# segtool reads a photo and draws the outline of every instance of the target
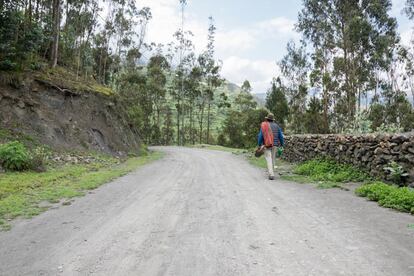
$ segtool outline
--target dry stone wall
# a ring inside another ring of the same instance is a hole
[[[384,169],[388,164],[394,161],[403,167],[410,175],[408,183],[410,186],[414,186],[414,133],[404,133],[406,134],[386,135],[361,135],[357,136],[353,135],[294,135],[286,137],[285,159],[292,162],[299,162],[308,160],[319,157],[328,157],[337,160],[338,162],[351,164],[367,171],[373,176],[381,178],[385,180],[389,179]]]

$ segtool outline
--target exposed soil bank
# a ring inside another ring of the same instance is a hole
[[[51,146],[56,149],[71,150],[92,150],[119,155],[138,151],[140,147],[140,141],[138,133],[131,128],[122,114],[122,107],[118,104],[113,96],[108,96],[101,93],[72,91],[68,88],[58,86],[46,81],[31,76],[26,78],[17,85],[0,84],[0,127],[18,131],[38,138],[40,142]]]

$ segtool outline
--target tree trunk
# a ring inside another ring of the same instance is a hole
[[[180,145],[180,100],[178,100],[177,107],[177,145]]]
[[[199,140],[200,144],[202,144],[203,130],[203,122],[204,112],[204,108],[202,108],[201,111],[201,116],[199,120],[200,133],[199,134]]]
[[[50,62],[50,67],[52,68],[56,67],[58,59],[59,38],[60,22],[60,0],[53,0],[53,11],[52,15],[53,21],[53,39],[51,51]]]
[[[208,108],[207,125],[207,138],[206,140],[207,144],[210,144],[210,130],[211,118],[210,114],[211,116],[211,102],[208,103]]]

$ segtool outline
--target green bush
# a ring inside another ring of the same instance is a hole
[[[406,212],[410,212],[414,214],[414,190],[411,188],[406,187],[400,188],[398,188],[394,187],[394,190],[387,196],[379,201],[380,205],[388,208],[392,208],[401,211]]]
[[[356,189],[355,193],[359,196],[363,197],[367,197],[370,200],[374,201],[378,201],[382,200],[386,197],[393,191],[395,187],[386,184],[381,182],[375,182],[373,183],[367,184],[360,187]]]
[[[350,181],[360,182],[369,179],[369,175],[357,169],[350,165],[336,163],[334,160],[324,159],[315,159],[303,163],[295,168],[294,172],[300,175],[305,175],[311,177],[312,180],[319,181],[346,182],[352,182]]]
[[[376,201],[383,207],[392,208],[400,211],[407,212],[414,214],[414,189],[406,187],[400,188],[396,186],[390,185],[380,182],[376,182],[360,186],[355,192],[358,196],[366,197],[371,200]]]
[[[4,169],[14,171],[20,171],[29,169],[31,166],[31,157],[29,152],[25,146],[21,143],[17,141],[13,141],[15,142],[10,142],[6,144],[0,145],[0,163]]]

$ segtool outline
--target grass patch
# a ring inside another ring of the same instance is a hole
[[[19,141],[29,148],[33,148],[41,145],[37,139],[33,137],[17,131],[14,131],[9,129],[1,128],[0,126],[0,144],[1,144],[14,141]]]
[[[349,182],[362,182],[370,179],[369,175],[361,170],[357,169],[350,165],[344,164],[339,164],[332,160],[322,159],[315,159],[303,163],[299,165],[294,169],[294,173],[301,175],[307,176],[314,181],[324,181],[340,183]]]
[[[98,84],[93,78],[85,79],[81,76],[77,76],[76,73],[62,67],[57,67],[52,69],[45,69],[41,71],[35,73],[35,78],[43,82],[51,84],[63,89],[68,89],[74,92],[78,92],[80,93],[84,92],[95,93],[110,96],[114,95],[113,91],[108,87]]]
[[[196,144],[198,145],[192,145],[191,147],[197,148],[201,148],[205,149],[222,151],[227,152],[228,152],[239,155],[249,153],[249,150],[244,149],[232,148],[216,145],[200,144]]]
[[[365,181],[370,178],[368,174],[349,165],[343,164],[339,164],[332,160],[322,159],[314,159],[298,165],[291,169],[290,174],[282,176],[282,179],[303,184],[307,183],[316,185],[317,188],[322,189],[340,188],[341,189],[348,190],[348,188],[343,187],[341,183],[360,182]]]
[[[250,155],[248,158],[249,163],[253,165],[254,166],[265,169],[267,169],[267,164],[265,158],[262,156],[258,158],[257,159],[254,155]]]
[[[5,222],[4,220],[0,219],[0,231],[7,231],[11,229],[11,225]]]
[[[414,189],[406,187],[398,187],[393,185],[389,185],[381,182],[374,182],[362,186],[356,189],[355,193],[359,196],[366,197],[370,200],[378,202],[380,206],[414,214]]]
[[[48,171],[43,173],[29,172],[18,173],[16,172],[10,172],[0,175],[0,227],[7,230],[7,220],[22,216],[21,217],[29,218],[42,212],[48,208],[40,206],[41,202],[57,203],[64,199],[69,199],[74,197],[83,195],[85,190],[95,189],[101,185],[126,174],[137,168],[150,162],[161,158],[163,154],[158,152],[154,152],[146,156],[131,158],[124,162],[119,164],[117,159],[109,157],[104,158],[101,161],[90,164],[74,165],[66,165],[49,169]]]
[[[296,175],[292,174],[293,175],[285,175],[281,177],[283,180],[295,182],[302,184],[306,184],[311,182],[308,177],[300,175]]]
[[[413,229],[414,231],[414,224],[410,224],[406,226],[410,229]]]

